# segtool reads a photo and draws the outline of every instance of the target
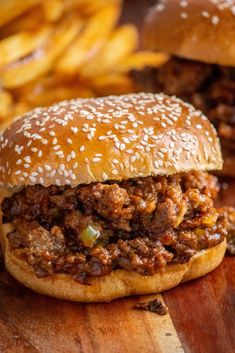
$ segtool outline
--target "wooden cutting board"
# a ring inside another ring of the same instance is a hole
[[[19,284],[2,269],[0,273],[0,353],[22,353],[26,352],[39,353],[135,353],[228,353],[235,352],[235,257],[226,257],[222,264],[212,273],[203,278],[184,284],[158,297],[165,302],[170,312],[164,316],[160,316],[154,313],[139,311],[133,308],[135,304],[144,299],[156,298],[157,296],[145,297],[135,297],[119,300],[106,304],[81,304],[62,301],[36,294]],[[229,183],[229,187],[221,193],[221,201],[235,205],[235,181]]]

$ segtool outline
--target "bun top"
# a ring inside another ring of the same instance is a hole
[[[144,41],[147,48],[161,51],[178,56],[208,63],[213,63],[226,66],[235,66],[235,0],[159,0],[157,5],[152,8],[145,20],[144,31]]]
[[[137,94],[88,99],[78,99],[59,103],[47,108],[38,108],[20,118],[4,131],[0,139],[0,181],[2,186],[19,187],[40,183],[45,186],[52,184],[62,185],[67,184],[74,186],[84,183],[101,182],[108,180],[119,180],[152,175],[166,175],[193,170],[211,170],[221,169],[222,163],[220,146],[215,130],[205,116],[190,105],[174,97],[169,97],[162,94],[149,94],[142,93]]]

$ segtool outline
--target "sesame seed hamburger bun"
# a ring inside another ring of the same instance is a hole
[[[170,176],[179,173],[189,173],[193,171],[201,171],[218,170],[222,168],[221,150],[215,130],[204,115],[179,99],[161,94],[142,94],[113,96],[102,98],[65,101],[48,108],[38,108],[16,120],[1,136],[0,155],[0,180],[2,188],[14,196],[20,190],[24,190],[39,183],[43,191],[54,184],[58,189],[66,185],[70,188],[98,183],[104,183],[108,181],[108,185],[135,178],[145,178],[151,176]],[[7,269],[17,280],[37,292],[65,299],[84,302],[108,301],[123,296],[159,292],[173,287],[184,281],[199,277],[213,270],[222,261],[227,243],[222,236],[219,243],[209,248],[200,250],[182,263],[170,263],[151,275],[144,275],[128,269],[115,268],[106,275],[89,277],[87,285],[75,280],[73,275],[66,273],[55,273],[39,276],[35,273],[32,260],[26,261],[26,253],[22,256],[21,248],[16,246],[19,239],[24,243],[24,236],[29,243],[34,234],[33,230],[29,238],[23,232],[14,247],[10,242],[17,234],[17,225],[22,226],[14,220],[1,225],[2,235],[1,240]],[[49,234],[48,224],[43,234]],[[17,204],[13,206],[15,212]],[[42,223],[38,229],[42,229]]]
[[[150,11],[145,21],[144,30],[144,39],[146,47],[181,57],[208,63],[234,67],[235,65],[235,50],[234,46],[235,28],[235,2],[228,0],[223,1],[211,0],[160,0]]]
[[[0,154],[0,185],[19,188],[29,185],[40,184],[46,187],[52,184],[61,185],[67,184],[73,186],[95,182],[104,182],[108,180],[119,180],[152,175],[170,175],[181,172],[187,172],[191,170],[220,170],[222,166],[221,150],[215,130],[206,117],[192,106],[174,97],[168,97],[162,94],[143,94],[90,99],[81,99],[62,102],[49,108],[38,108],[18,119],[8,127],[0,138],[1,147]]]

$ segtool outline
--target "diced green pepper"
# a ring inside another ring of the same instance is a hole
[[[100,232],[98,228],[92,225],[88,225],[79,235],[80,239],[83,243],[85,247],[92,247],[100,236]]]

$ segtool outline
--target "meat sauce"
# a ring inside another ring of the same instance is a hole
[[[30,264],[34,269],[37,276],[42,277],[55,273],[69,273],[82,283],[86,283],[89,276],[103,276],[115,269],[122,269],[146,275],[152,275],[169,263],[181,263],[186,262],[198,251],[212,247],[221,242],[227,234],[227,222],[223,211],[215,209],[213,201],[218,191],[217,178],[206,173],[192,172],[167,177],[163,176],[139,178],[113,182],[95,183],[72,188],[68,186],[61,187],[53,185],[49,187],[44,187],[40,185],[28,186],[9,198],[5,198],[2,203],[3,223],[13,223],[14,230],[7,235],[11,250]]]

